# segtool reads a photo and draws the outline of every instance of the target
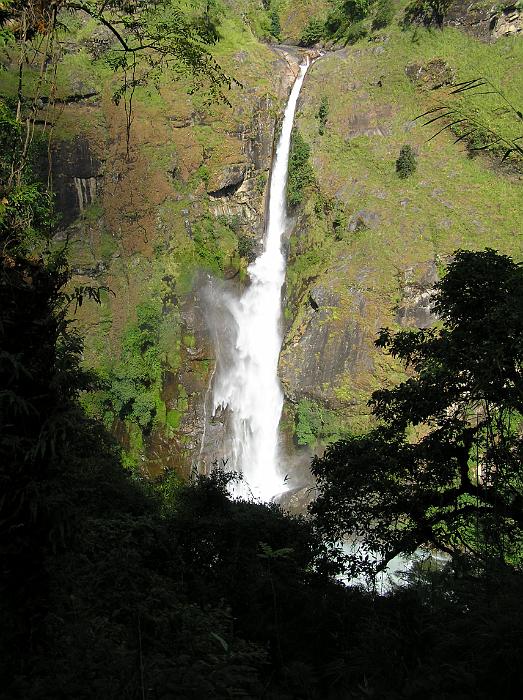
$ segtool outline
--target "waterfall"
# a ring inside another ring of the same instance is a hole
[[[282,476],[279,472],[278,430],[283,404],[283,395],[277,374],[277,369],[282,340],[281,323],[281,291],[285,276],[285,260],[282,250],[282,239],[286,225],[286,188],[291,135],[297,100],[309,64],[308,60],[300,68],[287,104],[272,169],[269,196],[268,218],[263,252],[248,268],[250,283],[240,299],[224,294],[221,300],[223,307],[217,315],[224,321],[215,333],[217,362],[213,390],[213,416],[220,409],[228,409],[230,438],[227,467],[243,473],[245,488],[241,492],[266,500],[285,490]]]

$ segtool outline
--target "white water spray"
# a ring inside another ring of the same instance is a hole
[[[234,346],[223,353],[217,349],[217,366],[213,395],[213,416],[219,408],[228,408],[230,413],[231,451],[227,467],[242,472],[247,486],[254,496],[267,500],[285,490],[282,476],[278,471],[278,428],[283,405],[283,395],[277,375],[278,360],[282,342],[281,327],[281,291],[285,276],[285,260],[282,251],[282,239],[286,225],[286,188],[291,135],[297,100],[309,64],[308,60],[300,68],[300,72],[293,86],[287,105],[272,170],[269,197],[269,213],[263,252],[248,269],[250,284],[240,300],[225,295],[223,303],[234,321],[229,331]],[[228,358],[220,363],[220,354]]]

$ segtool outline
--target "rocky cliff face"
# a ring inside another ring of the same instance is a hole
[[[447,86],[470,77],[470,70],[482,71],[508,61],[498,75],[512,95],[522,94],[521,79],[515,87],[513,70],[521,54],[517,40],[507,36],[490,45],[440,32],[419,39],[417,64],[413,64],[407,36],[387,27],[374,42],[365,41],[325,56],[312,67],[302,94],[302,106],[296,123],[311,148],[311,161],[317,177],[297,215],[290,245],[286,303],[287,328],[279,367],[291,415],[306,400],[328,407],[355,433],[369,426],[369,410],[366,405],[372,390],[406,377],[401,367],[373,346],[379,327],[426,328],[437,320],[431,307],[431,293],[453,250],[459,247],[480,248],[491,244],[493,234],[498,248],[515,253],[516,219],[495,216],[493,203],[507,194],[521,215],[520,176],[497,172],[496,162],[469,158],[461,145],[454,145],[446,132],[435,139],[428,140],[438,130],[422,129],[414,117],[449,97]],[[395,161],[403,144],[410,144],[416,154],[417,170],[409,179],[400,180],[395,171]],[[318,112],[321,99],[328,101],[328,114],[323,136],[319,132]]]
[[[297,53],[269,48],[251,40],[251,46],[226,56],[232,74],[241,76],[243,84],[229,96],[233,107],[199,104],[198,96],[188,97],[180,85],[136,96],[129,154],[127,158],[124,116],[105,93],[94,101],[88,97],[64,103],[51,161],[51,171],[61,223],[56,239],[68,239],[75,284],[104,285],[112,291],[103,297],[101,307],[81,308],[79,321],[86,338],[86,363],[96,367],[107,367],[118,358],[122,336],[135,320],[137,306],[152,299],[162,304],[163,387],[157,398],[160,421],[141,437],[133,425],[120,421],[115,429],[131,461],[153,473],[170,466],[185,474],[198,462],[209,463],[217,456],[212,427],[203,446],[205,399],[214,360],[207,329],[205,303],[200,293],[209,275],[229,279],[231,286],[241,284],[244,268],[262,240],[267,191],[276,129],[299,62]],[[94,57],[105,48],[91,45],[81,50]],[[224,427],[218,420],[213,430],[222,437]],[[269,77],[259,86],[259,70]]]

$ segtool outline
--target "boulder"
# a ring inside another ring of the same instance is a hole
[[[214,173],[207,184],[207,193],[213,197],[223,197],[230,196],[236,192],[242,185],[247,171],[247,166],[245,163],[226,165],[221,171]]]

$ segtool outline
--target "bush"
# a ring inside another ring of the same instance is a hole
[[[353,44],[368,35],[368,31],[361,21],[353,24],[349,27],[345,35],[345,44]]]
[[[318,42],[323,38],[324,32],[324,24],[318,18],[311,18],[304,29],[299,42],[300,46],[310,47]]]
[[[246,259],[249,263],[253,262],[256,258],[256,241],[250,234],[239,233],[238,238],[237,250],[239,256]]]
[[[378,0],[376,11],[372,24],[372,29],[375,30],[381,29],[389,25],[392,21],[394,17],[394,8],[392,0]]]
[[[370,2],[367,0],[339,0],[333,6],[327,17],[325,24],[325,30],[327,35],[334,39],[341,39],[347,36],[347,31],[352,25],[361,21],[368,15]]]
[[[270,31],[271,35],[275,37],[276,39],[280,39],[281,31],[281,25],[279,15],[276,10],[271,10],[269,15],[270,25]]]
[[[328,98],[324,96],[321,100],[319,109],[317,115],[319,122],[319,134],[322,135],[325,133],[325,129],[328,117],[329,105]]]
[[[296,128],[293,133],[289,162],[287,195],[287,199],[289,207],[294,207],[302,202],[305,188],[315,183],[315,178],[313,169],[309,159],[310,155],[310,147]]]
[[[115,417],[134,424],[146,433],[151,430],[157,414],[157,406],[161,388],[162,374],[162,366],[159,346],[160,330],[162,316],[160,306],[152,302],[147,302],[137,306],[137,322],[129,326],[123,335],[121,358],[108,373],[106,390],[104,397],[105,411],[108,415],[108,423]]]
[[[403,26],[407,27],[413,24],[422,24],[425,26],[429,26],[434,23],[441,27],[450,6],[451,0],[413,0],[405,9],[403,22]]]
[[[400,178],[406,178],[413,174],[417,168],[416,157],[411,145],[403,145],[398,158],[396,161],[396,171]]]

